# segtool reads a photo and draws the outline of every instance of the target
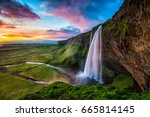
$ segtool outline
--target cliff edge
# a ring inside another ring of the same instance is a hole
[[[107,21],[103,24],[103,60],[105,65],[110,68],[124,73],[132,76],[143,92],[144,91],[150,91],[150,0],[125,0],[125,1],[118,12],[113,16],[113,18]],[[91,35],[93,35],[96,30],[99,26],[95,27],[90,31],[69,39],[67,42],[70,45],[79,45],[83,47],[88,47],[90,43]]]
[[[114,17],[105,23],[104,22],[103,29],[103,58],[106,64],[108,63],[112,65],[115,69],[121,70],[122,68],[134,77],[135,81],[139,84],[140,88],[144,91],[149,91],[150,89],[150,25],[150,1],[148,0],[125,0],[124,4],[122,6],[118,12],[114,15]]]

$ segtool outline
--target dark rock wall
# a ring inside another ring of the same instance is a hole
[[[132,75],[139,85],[143,91],[148,90],[150,90],[150,0],[126,0],[123,5],[120,9],[114,16],[114,17],[105,23],[104,22],[103,35],[103,42],[104,42],[103,46],[104,46],[103,53],[105,62],[108,63],[112,64],[112,66],[117,67],[115,66],[119,67],[121,66],[123,68]],[[117,69],[120,70],[122,69]]]

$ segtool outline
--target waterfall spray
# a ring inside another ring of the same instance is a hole
[[[90,79],[94,79],[100,83],[101,84],[103,84],[102,75],[102,27],[100,26],[97,30],[94,35],[91,43],[90,46],[86,61],[84,70],[84,74]]]
[[[84,72],[78,74],[77,78],[79,78],[83,80],[84,83],[85,79],[85,78],[95,80],[99,82],[101,84],[103,84],[104,83],[102,77],[102,26],[100,26],[95,33],[91,42],[88,53],[85,64],[84,71]],[[82,81],[78,79],[79,83],[80,82]]]

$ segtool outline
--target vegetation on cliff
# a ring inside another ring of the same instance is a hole
[[[120,99],[124,100],[128,99],[130,100],[135,99],[150,99],[150,93],[137,93],[129,88],[131,84],[131,82],[132,81],[126,78],[121,80],[122,76],[118,76],[116,83],[115,83],[111,85],[103,86],[98,84],[83,86],[72,86],[61,82],[57,82],[45,87],[34,93],[31,93],[22,97],[21,99],[26,100],[51,100],[55,99],[60,100],[71,100],[69,99],[76,100],[107,100],[105,99],[113,100]],[[118,85],[116,84],[117,82],[118,84]],[[118,86],[120,87],[115,87]],[[130,84],[128,84],[129,82]]]

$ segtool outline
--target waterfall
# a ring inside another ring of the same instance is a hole
[[[90,46],[86,61],[85,65],[84,72],[83,74],[90,79],[94,79],[100,83],[101,84],[103,84],[102,73],[102,27],[100,26],[97,30],[94,35],[91,43]]]

